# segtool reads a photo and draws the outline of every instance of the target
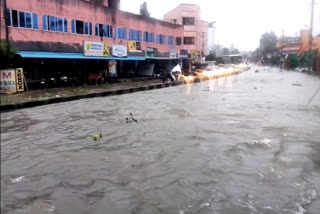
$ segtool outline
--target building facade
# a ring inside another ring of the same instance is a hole
[[[296,37],[286,37],[280,38],[277,45],[280,50],[285,54],[291,54],[289,53],[296,54],[302,54],[308,51],[309,51],[309,44],[310,34],[309,30],[301,30],[300,32],[300,36]],[[320,50],[320,36],[317,36],[313,38],[312,45],[312,50]]]
[[[131,70],[122,64],[130,63],[134,65],[136,71],[137,65],[137,61],[146,61],[150,64],[150,60],[163,60],[178,59],[178,54],[182,46],[174,42],[183,38],[183,26],[178,24],[171,23],[126,12],[119,10],[120,0],[30,0],[26,1],[16,0],[6,0],[6,15],[1,8],[1,41],[8,39],[18,50],[18,54],[23,58],[33,59],[39,61],[54,59],[64,60],[68,59],[73,60],[72,64],[75,64],[74,60],[85,60],[80,63],[86,64],[88,59],[92,65],[92,59],[100,61],[97,64],[104,64],[109,60],[116,60],[118,64],[121,64],[122,70]],[[84,51],[86,47],[100,47],[98,43],[104,44],[108,49],[107,54],[101,56],[92,54],[88,57]],[[119,55],[113,52],[116,51],[126,51],[125,55]],[[6,27],[8,30],[8,38],[6,38]],[[85,47],[87,41],[90,45]],[[126,71],[120,71],[120,73],[126,73]],[[26,67],[27,71],[31,69]]]
[[[182,44],[182,49],[187,50],[192,56],[192,52],[197,51],[199,56],[200,57],[209,54],[208,43],[208,30],[209,26],[208,22],[201,20],[200,11],[200,6],[193,4],[181,4],[175,8],[164,15],[164,20],[171,23],[179,24],[183,25],[183,37],[181,41],[177,41],[176,40],[177,44]]]

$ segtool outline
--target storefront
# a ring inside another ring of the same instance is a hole
[[[145,57],[139,56],[128,56],[126,50],[126,46],[122,47],[116,46],[108,55],[105,51],[100,57],[96,52],[96,54],[85,51],[82,53],[60,52],[29,51],[19,51],[19,57],[23,58],[19,61],[19,66],[23,67],[28,85],[32,88],[36,88],[41,86],[41,80],[49,80],[53,78],[58,82],[61,77],[68,77],[68,84],[75,85],[87,84],[98,75],[102,74],[104,80],[119,78],[123,78],[131,76],[130,71],[135,70],[139,63],[145,60]]]

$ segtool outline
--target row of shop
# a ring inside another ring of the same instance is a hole
[[[23,68],[24,78],[25,76],[26,88],[30,89],[37,88],[55,87],[71,85],[94,84],[98,84],[106,82],[115,82],[130,78],[146,78],[155,77],[169,71],[178,63],[180,63],[184,72],[188,72],[192,62],[197,63],[199,58],[200,53],[195,51],[189,55],[187,50],[178,50],[171,48],[169,53],[161,53],[155,48],[147,47],[146,50],[141,50],[140,42],[128,41],[128,45],[123,45],[113,44],[111,48],[107,43],[99,42],[83,41],[83,53],[63,52],[29,51],[19,51],[13,61],[14,67]],[[2,87],[6,80],[2,78]]]

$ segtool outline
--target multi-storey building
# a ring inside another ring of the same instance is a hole
[[[190,55],[191,53],[191,59],[193,59],[195,53],[197,53],[197,60],[195,61],[200,61],[201,57],[209,54],[208,45],[208,30],[209,26],[208,22],[201,20],[200,11],[200,6],[193,4],[181,4],[175,8],[164,15],[164,20],[175,24],[179,24],[183,25],[183,37],[181,40],[177,40],[175,44],[182,44],[182,49],[187,50]]]
[[[117,65],[117,76],[127,76],[129,71],[138,72],[139,68],[151,63],[158,64],[154,61],[162,60],[164,64],[169,64],[174,59],[178,59],[178,55],[181,46],[175,42],[183,39],[183,26],[130,13],[119,10],[120,0],[30,0],[26,1],[16,0],[1,1],[2,6],[6,6],[6,14],[1,6],[1,41],[8,40],[18,51],[18,59],[13,61],[24,68],[28,82],[37,81],[44,75],[62,71],[68,72],[70,76],[77,72],[85,82],[89,72],[96,72],[103,69],[108,70],[109,61],[114,60]]]

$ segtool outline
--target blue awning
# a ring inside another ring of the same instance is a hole
[[[119,57],[109,57],[89,56],[84,56],[83,53],[60,52],[52,52],[34,51],[19,51],[18,53],[21,57],[26,58],[39,58],[58,59],[90,59],[109,60],[145,60],[145,57],[137,56],[129,56],[121,58]]]

